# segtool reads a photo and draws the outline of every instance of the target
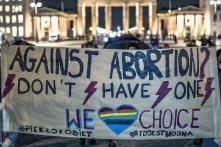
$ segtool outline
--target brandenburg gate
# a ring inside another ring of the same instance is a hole
[[[130,15],[134,15],[135,28],[137,32],[142,34],[144,29],[144,25],[149,27],[145,27],[151,33],[156,34],[157,32],[157,25],[158,27],[157,20],[157,0],[78,0],[78,14],[77,31],[78,35],[82,36],[86,35],[87,30],[86,29],[87,19],[86,15],[90,12],[91,23],[90,30],[93,36],[97,34],[97,29],[99,26],[99,8],[103,7],[104,15],[104,29],[107,34],[113,31],[112,28],[112,21],[113,17],[112,14],[115,7],[117,7],[121,9],[123,13],[118,15],[123,17],[119,17],[119,23],[121,20],[122,24],[122,28],[121,28],[124,33],[128,33],[130,31],[129,24],[130,19]],[[131,12],[134,12],[136,14],[129,13],[129,9],[133,7],[134,9],[135,10]],[[145,10],[144,9],[144,8],[147,8],[147,15]],[[117,18],[114,19],[118,19],[118,16],[113,16]],[[86,11],[86,9],[88,10],[90,11]],[[144,20],[148,20],[144,22]]]

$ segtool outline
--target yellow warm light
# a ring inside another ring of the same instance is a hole
[[[34,8],[35,7],[35,3],[33,1],[31,4],[30,2],[30,7]]]
[[[24,30],[23,26],[19,26],[18,31],[19,29],[19,36],[24,36]]]
[[[184,24],[184,16],[182,15],[178,15],[177,18],[177,35],[181,37],[183,35],[182,32],[183,34]]]
[[[59,25],[58,27],[59,21],[57,16],[52,16],[51,19],[51,24],[53,24],[51,27],[51,31],[54,32],[58,32],[59,30]]]
[[[97,27],[96,29],[97,33],[102,34],[106,34],[107,32],[107,30],[103,28]]]
[[[24,19],[23,21],[23,15],[18,15],[18,21],[19,23],[23,23]]]
[[[81,27],[79,27],[78,29],[77,27],[78,35],[82,36],[83,35],[83,31]]]
[[[18,27],[14,26],[12,28],[12,33],[13,37],[17,36],[17,28]]]
[[[129,28],[129,32],[137,31],[138,29],[138,27],[136,25],[135,27]]]

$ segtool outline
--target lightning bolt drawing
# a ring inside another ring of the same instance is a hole
[[[2,94],[2,98],[3,98],[11,91],[15,84],[14,85],[13,81],[15,77],[15,74],[9,74],[6,81],[5,82],[5,87]]]
[[[205,86],[205,90],[206,92],[204,96],[203,100],[201,104],[201,106],[203,106],[211,95],[212,93],[212,92],[216,89],[211,87],[211,86],[213,82],[214,78],[210,77],[211,78],[207,78],[207,81]]]
[[[153,109],[154,108],[165,98],[172,89],[173,88],[168,88],[169,84],[169,81],[163,81],[163,82],[161,86],[156,94],[157,95],[159,95],[157,99],[154,103],[151,108]]]
[[[87,87],[84,92],[88,94],[87,95],[84,100],[83,105],[85,105],[89,99],[94,93],[97,89],[96,87],[95,89],[95,87],[98,82],[96,81],[91,81],[89,85]]]

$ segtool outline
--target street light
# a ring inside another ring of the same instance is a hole
[[[210,5],[213,5],[214,6],[214,10],[216,13],[217,9],[217,5],[220,5],[221,4],[221,0],[210,0]]]
[[[171,0],[169,0],[169,8],[168,13],[171,13],[172,12],[171,7]]]
[[[36,0],[34,2],[30,3],[30,7],[34,9],[35,15],[35,26],[36,38],[36,42],[38,42],[38,35],[37,24],[37,20],[38,8],[42,7],[42,3],[40,2],[36,2]]]
[[[214,6],[214,14],[216,14],[217,8],[217,6],[221,4],[221,0],[210,0],[210,5]],[[215,19],[213,14],[214,26],[213,28],[214,32],[214,37],[216,37],[216,31],[215,27],[216,27],[217,16],[217,14]]]

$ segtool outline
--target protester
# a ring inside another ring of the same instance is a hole
[[[174,33],[173,37],[174,43],[177,44],[177,37]]]
[[[159,41],[157,35],[151,35],[151,43],[152,49],[158,49],[159,47]]]
[[[14,132],[0,132],[0,140],[3,141],[2,144],[0,144],[2,147],[13,147],[16,145],[14,144],[17,138],[18,134]],[[1,103],[0,103],[0,108],[1,112],[3,108],[3,104]],[[1,118],[2,120],[2,115]]]
[[[219,83],[221,86],[221,49],[220,49],[218,50],[217,51],[217,62],[218,66],[217,64],[218,68],[218,73],[219,79]],[[221,92],[220,93],[221,95]],[[220,88],[221,88],[221,87],[220,87]]]
[[[13,132],[9,132],[6,134],[7,136],[4,140],[3,145],[2,143],[2,147],[13,147],[16,145],[14,144],[17,138],[18,134]]]
[[[207,46],[208,45],[208,41],[205,34],[204,33],[202,37],[201,35],[200,42],[201,40],[201,46]]]
[[[2,147],[13,147],[16,145],[14,144],[17,138],[18,134],[19,133],[11,132],[0,132],[0,139],[2,142],[2,144],[0,144]],[[0,103],[0,108],[1,112],[3,108],[3,104],[1,103]],[[1,113],[1,120],[2,118],[2,111]],[[1,92],[1,88],[0,90]]]
[[[103,47],[105,49],[134,49],[132,48],[137,49],[135,48],[144,49],[150,49],[149,45],[148,45],[142,41],[138,39],[132,35],[130,34],[124,34],[121,36],[117,36],[113,38],[109,38],[109,39],[105,44]]]
[[[207,138],[208,139],[203,139],[203,143],[202,147],[221,147],[221,139],[217,139]],[[216,53],[217,57],[217,61],[218,73],[219,78],[220,92],[220,96],[221,94],[221,49],[219,49]]]
[[[139,49],[138,45],[134,44],[130,44],[128,47],[128,50],[135,50]]]
[[[2,134],[0,138],[3,142],[1,146],[4,147],[13,147],[15,146],[15,142],[18,136],[18,133],[14,132],[1,132],[1,134]],[[25,45],[34,46],[34,45],[28,42],[23,40],[22,38],[18,37],[14,37],[12,41],[10,42],[7,40],[5,40],[5,43],[8,43],[8,45]],[[3,108],[3,106],[0,106],[0,110],[4,109]]]
[[[98,45],[93,41],[88,41],[84,43],[80,46],[83,48],[98,48]]]
[[[166,43],[166,45],[165,43],[163,47],[165,48],[169,48],[170,47],[169,44]]]
[[[0,132],[0,140],[2,144],[0,144],[1,147],[13,147],[16,145],[14,144],[17,138],[18,134],[14,132]],[[3,105],[0,101],[0,110],[1,112],[3,108]],[[2,112],[1,113],[1,120],[2,118]],[[1,88],[0,90],[1,92]]]

